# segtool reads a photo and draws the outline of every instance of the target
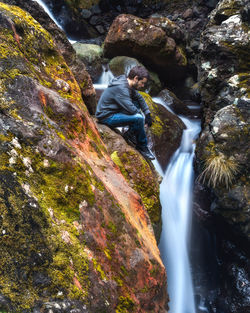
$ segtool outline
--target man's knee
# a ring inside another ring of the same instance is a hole
[[[138,114],[135,115],[136,119],[136,121],[139,125],[140,124],[144,125],[144,121],[145,119],[143,115],[138,113]]]

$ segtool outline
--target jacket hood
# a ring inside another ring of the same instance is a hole
[[[121,75],[117,77],[114,77],[110,82],[108,86],[109,87],[120,85],[128,84],[127,79],[125,75]]]

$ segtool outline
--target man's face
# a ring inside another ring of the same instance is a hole
[[[138,76],[135,76],[133,80],[133,85],[131,86],[135,89],[139,90],[143,88],[144,88],[145,84],[147,83],[147,79],[146,77],[140,80],[139,81]]]

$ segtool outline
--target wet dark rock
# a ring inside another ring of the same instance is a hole
[[[91,17],[92,13],[90,10],[85,9],[84,8],[81,12],[82,17],[85,19],[87,19]]]
[[[187,106],[183,101],[179,100],[175,94],[167,89],[164,89],[159,93],[157,97],[159,97],[163,101],[166,106],[169,106],[170,109],[174,111],[174,113],[191,117],[192,115],[193,117],[193,113]]]
[[[151,134],[151,139],[153,143],[153,147],[156,156],[163,170],[165,170],[171,157],[180,145],[181,140],[183,131],[186,127],[179,117],[174,114],[170,112],[161,104],[157,103],[157,98],[155,103],[150,96],[144,93],[141,93],[148,105],[150,109],[153,121],[153,125],[149,130],[149,134]],[[163,142],[167,144],[162,145]]]
[[[249,238],[248,235],[250,224],[249,208],[247,203],[248,193],[246,183],[249,172],[248,131],[247,126],[249,123],[249,113],[246,107],[250,104],[249,93],[249,75],[246,71],[246,66],[250,59],[250,54],[248,53],[250,46],[249,36],[247,34],[249,27],[243,25],[241,20],[240,9],[245,2],[239,0],[236,2],[221,1],[216,9],[212,12],[210,21],[203,34],[201,46],[201,63],[199,71],[201,96],[204,104],[204,114],[203,131],[197,146],[197,155],[202,162],[216,158],[228,164],[229,169],[235,168],[232,181],[228,189],[218,183],[216,187],[214,186],[213,191],[216,195],[217,199],[214,203],[213,208],[217,213],[222,215],[228,222],[240,232]],[[219,25],[217,17],[223,14],[225,18]],[[238,39],[232,42],[233,37]],[[241,51],[246,51],[242,56]]]
[[[249,190],[248,182],[249,178],[249,131],[248,126],[250,121],[249,110],[249,83],[250,79],[249,70],[250,54],[249,25],[246,21],[247,1],[241,0],[233,1],[225,0],[219,2],[216,8],[211,12],[210,19],[201,37],[200,52],[199,81],[201,97],[203,104],[203,129],[197,144],[196,158],[197,170],[200,175],[199,184],[204,184],[207,196],[212,201],[204,208],[201,203],[196,203],[195,211],[201,221],[204,216],[199,212],[206,211],[210,215],[209,219],[205,220],[207,224],[217,236],[217,252],[219,272],[219,278],[217,296],[217,300],[213,300],[213,306],[220,312],[248,312],[250,307],[249,290],[249,235],[250,223]],[[221,180],[214,178],[209,184],[209,176],[221,172]],[[205,174],[209,166],[214,170]],[[230,183],[225,183],[230,174]]]
[[[137,59],[147,66],[147,65],[159,73],[160,75],[173,81],[185,76],[187,62],[185,53],[181,47],[177,45],[174,39],[168,36],[163,28],[154,25],[151,21],[151,19],[145,20],[132,15],[119,15],[115,20],[110,28],[104,43],[104,55],[109,58],[119,55],[124,55],[124,51],[126,51],[126,55]],[[174,33],[177,27],[176,27],[173,22],[170,26]],[[164,24],[171,23],[165,19]]]

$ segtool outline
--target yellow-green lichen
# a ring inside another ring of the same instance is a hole
[[[115,312],[118,313],[130,313],[134,312],[135,308],[135,304],[133,300],[129,297],[128,296],[126,297],[123,296],[119,297],[119,302],[116,308]]]

